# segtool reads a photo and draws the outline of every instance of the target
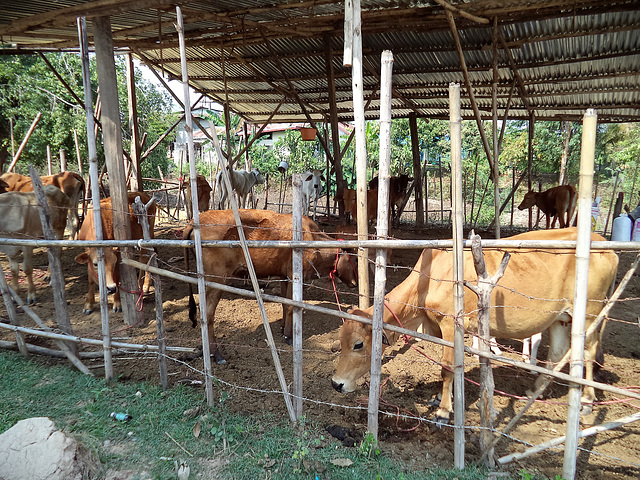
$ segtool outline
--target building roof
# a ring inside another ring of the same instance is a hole
[[[551,0],[362,0],[363,84],[367,118],[378,118],[381,54],[385,49],[393,52],[393,117],[405,117],[412,113],[421,117],[449,118],[448,87],[451,81],[462,84],[462,118],[474,118],[458,48],[462,49],[468,77],[482,118],[492,118],[492,87],[495,77],[497,112],[500,118],[525,119],[531,115],[544,120],[580,120],[587,108],[595,108],[600,122],[638,121],[640,117],[640,0],[586,0],[578,2]],[[78,49],[76,16],[110,15],[116,49],[132,52],[144,62],[172,78],[181,78],[179,45],[176,30],[176,4],[180,4],[184,17],[189,76],[192,87],[220,103],[228,102],[232,111],[254,123],[301,122],[327,119],[331,112],[331,90],[335,87],[336,109],[340,122],[353,119],[351,68],[343,66],[344,3],[331,0],[136,0],[55,0],[20,0],[0,9],[0,34],[6,53]],[[453,25],[446,13],[453,12]],[[494,77],[494,58],[498,69]]]

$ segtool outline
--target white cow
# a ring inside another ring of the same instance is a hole
[[[313,201],[313,220],[316,221],[316,212],[317,202],[320,196],[322,189],[322,182],[326,181],[321,170],[315,169],[312,171],[308,171],[303,174],[302,194],[303,196],[303,215],[308,216],[309,209],[312,201]]]
[[[34,192],[8,192],[0,195],[0,237],[9,238],[30,239],[43,238],[43,231],[38,209],[38,205]],[[33,246],[23,246],[1,245],[0,251],[8,256],[12,275],[12,288],[17,294],[19,287],[18,281],[19,269],[19,253],[23,251],[23,268],[28,280],[28,289],[27,304],[34,304],[36,300],[35,289],[32,276],[33,267],[32,260]],[[76,205],[58,188],[52,185],[45,185],[44,190],[51,212],[51,220],[57,239],[62,239],[67,221],[68,210]]]
[[[230,171],[230,180],[233,191],[235,191],[238,197],[241,208],[246,208],[246,197],[255,184],[264,184],[264,179],[258,169],[255,168],[250,171],[242,170],[234,170]],[[219,209],[224,209],[229,196],[224,182],[222,178],[222,170],[217,175],[216,180],[218,187],[220,200]]]

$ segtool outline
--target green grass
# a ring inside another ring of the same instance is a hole
[[[140,472],[139,478],[175,479],[174,460],[183,461],[191,468],[191,478],[252,479],[272,478],[285,479],[444,479],[473,480],[486,478],[486,472],[481,469],[410,471],[398,459],[389,457],[383,452],[372,458],[364,455],[361,448],[346,448],[317,426],[306,424],[298,429],[280,419],[226,414],[225,403],[233,400],[227,392],[214,387],[218,400],[214,408],[206,405],[203,392],[186,387],[177,387],[163,393],[159,386],[143,383],[119,383],[109,386],[101,379],[87,377],[67,366],[48,366],[36,360],[27,360],[15,353],[2,351],[0,355],[0,432],[4,432],[21,419],[39,416],[50,417],[59,428],[72,435],[101,461],[105,469]],[[120,422],[108,417],[112,411],[126,412],[132,416],[131,422]],[[349,458],[354,463],[346,467],[336,466],[330,461]],[[197,407],[198,411],[186,416],[186,411]]]

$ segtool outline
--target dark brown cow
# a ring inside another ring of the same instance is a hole
[[[197,175],[197,190],[198,206],[199,212],[203,212],[209,210],[210,195],[212,190],[211,186],[203,175]],[[186,202],[187,214],[189,219],[193,218],[191,183],[189,178],[186,182]]]
[[[120,254],[118,249],[110,248],[104,248],[107,289],[109,293],[114,293],[113,312],[122,312],[120,301],[119,282]],[[83,312],[88,315],[93,311],[95,300],[95,288],[98,283],[97,264],[97,249],[93,247],[87,247],[84,252],[75,257],[76,263],[87,264],[89,285]],[[111,197],[100,200],[100,206],[103,235],[104,240],[114,240],[113,213]],[[151,197],[147,193],[141,192],[128,192],[128,198],[132,239],[143,239],[143,232],[131,205],[139,195],[144,204],[148,203]],[[85,219],[78,235],[78,240],[95,240],[95,230],[93,212],[93,208],[89,208]],[[154,228],[156,207],[154,203],[148,209],[150,232],[151,238],[154,238]],[[147,273],[142,291],[148,292],[150,284],[150,277]],[[147,259],[146,250],[142,248],[140,258],[141,263]]]
[[[280,214],[266,210],[240,209],[240,216],[247,240],[292,240],[291,214]],[[305,249],[303,267],[304,279],[310,279],[318,275],[326,275],[335,269],[338,277],[348,286],[355,286],[356,282],[354,269],[346,253],[339,253],[334,249]],[[281,284],[281,292],[283,297],[291,298],[292,287],[288,279],[292,278],[292,253],[291,249],[269,248],[250,248],[249,252],[258,278],[276,277],[286,279]],[[247,275],[247,267],[242,248],[203,248],[204,272],[213,282],[226,283],[230,277],[243,277]],[[232,210],[209,210],[200,216],[202,240],[239,240]],[[211,353],[217,363],[226,363],[217,346],[214,330],[214,320],[216,309],[222,294],[221,290],[209,286],[206,292],[207,318]],[[315,222],[307,217],[303,217],[303,237],[304,241],[315,240],[332,240],[332,238],[321,231]],[[283,303],[284,335],[287,340],[292,337],[292,308]],[[193,240],[193,225],[189,225],[184,229],[183,238],[187,240]],[[195,327],[195,302],[191,294],[190,299],[190,317]],[[189,254],[187,249],[185,256],[188,270],[188,258]]]
[[[414,179],[405,174],[401,174],[403,175],[390,177],[389,187],[390,209],[392,210],[392,214],[395,218],[397,208],[399,209],[400,205],[404,202],[407,193],[408,183]],[[378,175],[369,182],[369,189],[378,189]]]
[[[486,249],[484,253],[487,271],[496,272],[505,251],[509,251],[511,259],[503,277],[491,294],[490,331],[495,337],[522,339],[549,329],[550,343],[548,358],[549,362],[558,362],[569,347],[570,323],[572,319],[575,282],[566,280],[567,275],[575,270],[576,260],[575,249],[542,250],[538,249]],[[424,332],[452,342],[454,337],[453,270],[453,257],[450,250],[425,249],[408,277],[385,296],[384,323],[398,325],[414,331],[421,325]],[[353,320],[346,320],[340,330],[341,355],[331,384],[337,391],[346,393],[355,390],[357,379],[370,370],[372,327]],[[616,275],[618,257],[613,251],[594,251],[590,253],[586,323],[587,329],[602,308],[609,288]],[[452,410],[453,362],[453,349],[445,346],[443,356],[443,383],[441,403],[436,418],[447,423]],[[577,232],[575,228],[540,230],[510,237],[514,240],[576,240]],[[465,328],[477,332],[477,296],[467,291],[464,296]],[[585,377],[591,381],[599,340],[598,336],[594,335],[585,342]],[[464,251],[464,273],[466,281],[473,282],[477,280],[471,251]],[[586,413],[595,399],[594,388],[588,387],[583,390],[583,402]],[[393,345],[400,336],[394,332],[387,332],[383,339],[387,345]],[[363,310],[354,309],[350,313],[371,318],[373,307]],[[604,241],[603,237],[592,233],[591,241]]]
[[[73,206],[68,211],[68,218],[67,227],[70,233],[69,239],[75,239],[80,224],[80,220],[77,206],[81,196],[84,197],[85,191],[85,182],[81,175],[73,172],[66,171],[55,175],[43,176],[41,178],[43,185],[53,185],[59,188],[71,201]],[[0,181],[6,183],[6,191],[28,192],[33,191],[33,185],[30,177],[11,172],[0,175]]]
[[[576,206],[577,196],[576,189],[570,185],[561,185],[542,192],[536,192],[530,191],[526,193],[518,209],[522,210],[537,206],[546,216],[546,229],[554,228],[557,220],[559,219],[560,228],[570,227],[571,221]],[[553,221],[551,223],[551,217],[553,217]]]

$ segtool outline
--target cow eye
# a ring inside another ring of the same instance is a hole
[[[361,341],[355,344],[353,349],[356,350],[362,349],[363,347],[363,342]]]
[[[95,268],[98,268],[98,262],[96,261],[94,261],[93,264]]]

